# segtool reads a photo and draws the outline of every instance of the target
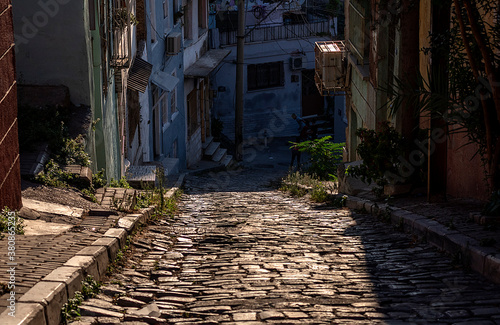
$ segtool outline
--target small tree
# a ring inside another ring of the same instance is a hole
[[[308,152],[311,156],[310,165],[308,169],[309,172],[324,180],[336,179],[337,168],[342,160],[343,148],[346,143],[335,143],[331,142],[331,136],[326,136],[319,139],[305,141],[295,144],[300,152]]]

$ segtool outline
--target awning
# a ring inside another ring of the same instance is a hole
[[[179,81],[179,79],[167,73],[160,71],[156,71],[156,72],[152,74],[152,78],[151,81],[156,84],[156,85],[169,92],[171,92],[175,87]]]
[[[146,61],[138,57],[137,56],[134,60],[133,64],[129,71],[128,76],[127,84],[128,88],[144,93],[148,84],[152,69],[152,65]]]
[[[216,49],[214,50],[210,50],[208,51],[184,72],[184,77],[191,78],[206,77],[221,63],[223,59],[227,57],[232,50],[220,49]]]

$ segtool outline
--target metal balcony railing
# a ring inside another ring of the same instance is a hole
[[[253,27],[247,27],[247,32],[250,31],[245,39],[245,43],[261,42],[285,39],[292,39],[326,35],[329,31],[330,26],[328,21],[320,21],[318,22],[300,24],[287,24],[275,26],[260,26],[252,30],[250,29]],[[220,39],[220,46],[235,45],[237,42],[237,31],[220,31],[219,35]]]

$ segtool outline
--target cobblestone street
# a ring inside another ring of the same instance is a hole
[[[134,240],[135,251],[127,269],[108,280],[99,296],[84,303],[80,324],[97,320],[107,324],[117,322],[192,324],[260,324],[266,323],[295,324],[500,324],[500,287],[455,266],[452,260],[426,244],[417,242],[409,235],[395,231],[392,226],[369,216],[354,213],[347,209],[334,209],[311,203],[306,199],[292,198],[276,190],[276,173],[273,169],[256,168],[238,172],[188,176],[177,216],[172,220],[162,220],[156,225],[148,226],[141,236]]]

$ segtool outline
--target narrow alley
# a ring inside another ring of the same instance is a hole
[[[252,168],[239,172],[188,176],[178,213],[174,219],[161,221],[156,225],[151,225],[134,241],[135,251],[127,269],[109,279],[98,298],[83,302],[81,313],[95,317],[83,317],[81,322],[107,316],[106,321],[111,323],[126,310],[124,321],[179,324],[261,324],[268,323],[293,324],[500,324],[500,287],[454,265],[452,260],[428,245],[413,241],[411,236],[395,231],[392,225],[377,221],[374,217],[354,213],[347,209],[333,209],[315,205],[305,199],[292,198],[275,189],[276,172],[272,169]],[[133,316],[134,310],[144,314]]]

